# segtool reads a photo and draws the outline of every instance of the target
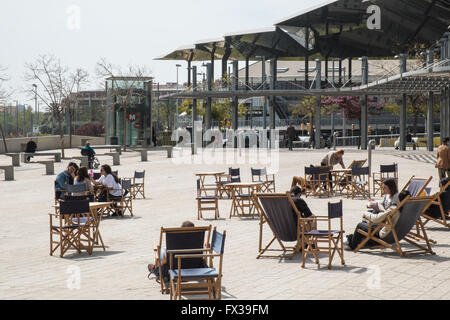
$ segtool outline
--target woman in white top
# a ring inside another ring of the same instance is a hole
[[[97,185],[103,185],[106,191],[102,193],[98,200],[100,202],[107,202],[107,196],[106,192],[109,192],[110,197],[122,197],[122,188],[120,182],[119,184],[119,179],[116,175],[112,173],[111,167],[108,165],[101,165],[101,172],[102,176],[96,181],[92,181]],[[127,191],[123,194],[126,195]]]
[[[383,187],[382,189],[385,196],[382,201],[375,202],[373,199],[369,199],[369,203],[367,207],[373,213],[379,213],[383,212],[388,209],[392,206],[398,206],[400,202],[399,199],[399,195],[397,185],[395,179],[386,179],[383,183]]]

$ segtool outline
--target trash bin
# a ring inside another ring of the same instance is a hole
[[[110,144],[113,145],[117,145],[119,144],[118,139],[119,138],[115,136],[111,136],[110,139]]]

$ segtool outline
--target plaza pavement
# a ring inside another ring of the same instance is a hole
[[[231,201],[223,200],[219,202],[221,219],[197,221],[196,186],[194,173],[204,171],[227,170],[228,165],[174,165],[164,151],[150,151],[148,163],[141,163],[139,154],[127,152],[121,157],[122,166],[114,167],[121,177],[131,177],[135,170],[146,170],[146,200],[136,200],[133,204],[135,217],[103,219],[100,232],[107,247],[106,253],[98,249],[91,255],[69,253],[64,259],[49,256],[49,214],[53,209],[53,183],[56,176],[45,176],[45,167],[35,164],[24,164],[15,171],[15,182],[0,181],[0,271],[0,299],[169,299],[169,295],[161,295],[157,281],[147,279],[147,264],[154,262],[152,247],[159,237],[160,227],[179,227],[184,220],[191,220],[197,225],[214,225],[220,231],[227,230],[223,271],[223,298],[248,300],[356,299],[448,299],[450,292],[450,232],[431,222],[427,228],[429,236],[438,242],[433,248],[437,255],[401,258],[389,250],[357,253],[345,251],[346,266],[341,266],[338,258],[334,259],[332,271],[327,269],[327,257],[322,255],[319,269],[310,258],[305,269],[301,269],[301,256],[288,260],[268,258],[257,260],[259,219],[228,219]],[[327,151],[298,150],[291,152],[281,150],[280,155],[280,168],[276,178],[277,191],[284,192],[289,189],[293,175],[303,175],[305,166],[318,163]],[[423,177],[433,176],[433,193],[438,191],[437,171],[433,164],[397,157],[398,150],[375,150],[373,161],[374,172],[383,164],[399,163],[400,187],[414,174]],[[351,234],[365,209],[366,200],[349,200],[344,197],[344,229]],[[325,215],[328,201],[338,202],[341,198],[325,199],[307,198],[307,203],[315,214]],[[367,159],[367,151],[348,150],[344,159],[347,166],[352,160]],[[242,181],[251,181],[250,164],[240,165]],[[80,288],[73,288],[71,280],[78,269],[80,273]],[[56,164],[55,173],[62,171],[69,161],[64,159],[62,164]],[[11,159],[0,155],[0,164],[9,164]],[[111,163],[110,157],[100,157],[101,163]],[[406,154],[428,154],[423,151],[407,151]],[[66,152],[71,156],[77,155],[79,151],[74,149]],[[266,226],[265,238],[272,236]]]

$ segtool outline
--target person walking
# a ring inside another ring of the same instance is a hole
[[[291,151],[293,151],[293,142],[295,141],[296,137],[296,131],[292,124],[293,123],[289,123],[289,125],[287,129],[288,144],[290,152]]]
[[[310,141],[309,139],[310,144],[310,148],[315,149],[315,145],[316,145],[315,141],[315,137],[316,133],[315,130],[315,126],[313,126],[310,131]]]
[[[441,181],[445,178],[450,176],[450,148],[449,144],[450,142],[450,138],[444,138],[443,141],[442,145],[438,148],[437,153],[437,160],[436,167],[438,170],[439,180]],[[439,186],[442,187],[442,185]]]

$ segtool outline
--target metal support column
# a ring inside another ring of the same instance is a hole
[[[245,89],[243,90],[248,91],[249,89],[249,57],[247,56],[245,60]]]
[[[400,120],[399,118],[400,130],[399,149],[402,151],[406,151],[406,136],[407,132],[406,128],[407,124],[407,96],[406,94],[402,94],[402,103],[400,109]],[[401,54],[399,55],[400,63],[400,73],[402,74],[407,72],[407,58],[405,54]]]
[[[445,97],[446,91],[444,88],[442,91],[441,89],[440,100],[440,143],[442,144],[444,138],[446,138],[446,132],[445,134],[446,124],[445,122],[446,112]]]
[[[192,114],[192,131],[191,135],[192,143],[192,153],[193,155],[197,154],[196,142],[195,137],[195,123],[198,119],[197,104],[197,99],[193,99]],[[192,66],[192,70],[193,93],[197,91],[197,66]]]
[[[205,107],[206,115],[206,119],[205,124],[206,130],[211,129],[212,125],[212,110],[211,112],[212,104],[212,98],[208,96],[206,103],[206,109]],[[213,70],[212,65],[213,64],[209,63],[207,65],[207,91],[212,91],[212,79],[213,75],[212,74]]]
[[[271,79],[270,84],[270,89],[275,91],[277,79],[277,58],[273,58],[270,62]],[[271,100],[270,107],[270,129],[275,129],[275,109],[276,97],[272,96],[270,100]]]
[[[427,98],[427,134],[428,132],[427,139],[427,147],[428,151],[433,151],[434,149],[434,96],[433,92],[429,92]]]
[[[367,150],[368,138],[368,97],[369,96],[365,95],[361,97],[361,122],[360,135],[361,137],[360,146],[362,150]],[[362,59],[362,85],[368,85],[368,56],[363,56]]]
[[[233,96],[232,115],[232,129],[234,130],[238,130],[238,107],[239,101],[237,96],[235,96],[234,98]],[[238,61],[233,61],[233,73],[232,90],[234,91],[238,91],[238,87],[239,85],[238,80],[238,76],[239,68]]]
[[[321,138],[322,134],[321,129],[321,97],[319,94],[316,98],[315,110],[314,115],[316,131],[315,132],[315,145],[316,149],[321,149]],[[321,61],[320,59],[316,59],[316,73],[317,71],[316,78],[316,89],[319,90],[321,89]]]
[[[309,87],[309,29],[310,28],[306,27],[306,31],[305,40],[306,47],[305,64],[305,88],[308,89]]]
[[[266,60],[264,56],[263,55],[262,62],[262,88],[260,89],[264,90],[267,88],[266,81],[267,81],[266,70]],[[263,129],[267,129],[267,116],[268,104],[269,100],[267,96],[264,97],[263,114]]]

